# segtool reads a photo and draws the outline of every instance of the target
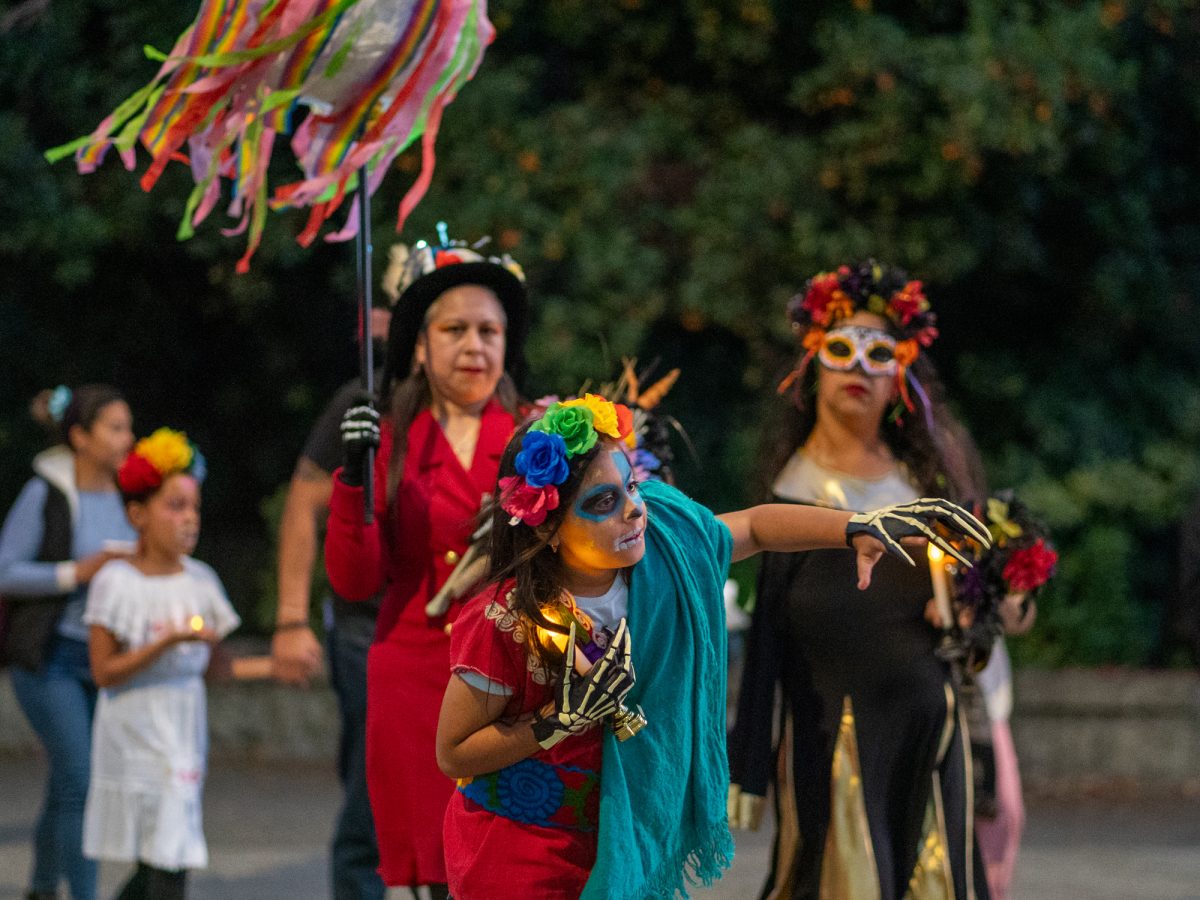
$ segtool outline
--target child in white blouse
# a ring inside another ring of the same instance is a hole
[[[201,798],[207,749],[205,674],[217,666],[238,679],[270,677],[269,656],[223,661],[214,645],[241,624],[212,568],[189,557],[197,542],[200,522],[199,484],[203,474],[203,459],[182,433],[160,429],[135,447],[117,474],[129,519],[138,534],[137,552],[130,558],[108,562],[92,580],[84,619],[90,627],[89,651],[94,680],[101,688],[93,731],[92,773],[85,814],[84,851],[87,857],[138,864],[118,900],[183,900],[187,870],[207,866],[207,850],[202,829]]]

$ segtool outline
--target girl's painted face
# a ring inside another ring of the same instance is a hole
[[[839,419],[870,419],[879,423],[893,400],[896,389],[894,376],[887,374],[869,374],[858,364],[847,370],[832,369],[822,364],[819,368],[817,383],[817,403],[818,415],[827,414]],[[858,312],[844,320],[839,327],[851,326],[878,331],[881,337],[887,336],[887,321],[872,313]]]
[[[640,561],[645,551],[644,533],[648,521],[644,502],[639,492],[627,454],[617,443],[606,440],[604,446],[589,467],[582,484],[557,533],[559,555],[564,566],[577,572],[594,575],[631,566]]]
[[[135,503],[130,505],[130,519],[146,546],[163,556],[179,557],[192,554],[197,544],[200,526],[200,496],[198,482],[191,475],[180,473],[168,477],[162,486],[143,503]]]
[[[76,453],[85,457],[103,469],[111,469],[115,474],[135,443],[132,427],[132,414],[128,405],[123,400],[116,400],[102,407],[89,428],[76,426],[71,429],[70,440]]]
[[[425,366],[435,396],[461,406],[472,406],[485,402],[494,392],[504,370],[506,343],[506,318],[503,308],[493,291],[479,285],[464,284],[447,290],[431,305],[428,321],[416,348],[416,360]]]

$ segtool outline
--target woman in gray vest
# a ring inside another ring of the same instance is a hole
[[[88,582],[106,561],[133,552],[135,535],[126,518],[116,483],[116,471],[133,444],[132,415],[119,391],[104,385],[86,385],[73,392],[64,387],[38,395],[33,404],[34,415],[52,427],[60,444],[38,455],[33,462],[34,476],[26,483],[0,529],[0,592],[3,596],[6,623],[0,643],[0,658],[10,665],[12,686],[22,710],[44,746],[50,769],[45,796],[34,835],[34,860],[28,899],[56,898],[60,880],[66,878],[73,900],[92,900],[96,896],[97,864],[82,855],[82,820],[88,785],[91,727],[97,692],[89,668],[86,627],[82,618]]]

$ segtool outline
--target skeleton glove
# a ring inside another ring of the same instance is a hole
[[[340,427],[343,455],[343,464],[340,476],[343,483],[355,487],[361,486],[363,482],[364,466],[367,450],[378,448],[380,444],[379,414],[374,408],[369,400],[364,398],[361,402],[350,408],[343,416]]]
[[[914,561],[901,545],[901,539],[912,537],[925,538],[968,567],[972,564],[958,549],[931,526],[940,524],[955,537],[961,536],[972,539],[987,547],[992,543],[989,532],[982,522],[966,510],[944,499],[920,499],[911,502],[893,505],[851,516],[846,528],[847,545],[853,546],[853,537],[865,533],[879,540],[888,552],[914,565]]]
[[[630,644],[626,622],[623,618],[609,646],[585,676],[575,671],[576,651],[575,627],[572,623],[564,658],[562,679],[552,712],[535,720],[532,725],[534,736],[540,746],[547,750],[569,735],[582,733],[616,711],[634,685],[635,675],[630,653]]]

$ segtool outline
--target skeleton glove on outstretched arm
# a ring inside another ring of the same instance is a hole
[[[858,534],[866,534],[880,541],[889,553],[915,565],[914,561],[900,543],[906,538],[924,538],[968,567],[972,564],[957,548],[932,527],[938,523],[953,535],[960,535],[976,541],[987,547],[991,545],[991,537],[983,523],[965,509],[943,499],[920,499],[906,503],[892,505],[852,516],[846,527],[846,541],[850,547]]]
[[[562,679],[553,710],[535,720],[532,725],[534,736],[540,746],[547,750],[569,735],[582,733],[616,712],[634,684],[635,674],[630,653],[630,643],[625,619],[622,619],[608,649],[584,676],[575,671],[576,651],[575,627],[572,623],[564,658]]]
[[[369,400],[364,398],[361,402],[350,408],[343,416],[340,427],[343,455],[343,464],[340,476],[341,481],[349,486],[356,487],[363,485],[364,463],[368,449],[377,449],[380,445],[380,416]]]

